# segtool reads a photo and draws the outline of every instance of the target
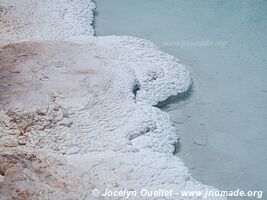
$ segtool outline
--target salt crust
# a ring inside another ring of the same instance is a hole
[[[94,4],[90,1],[72,0],[53,1],[49,0],[40,1],[28,0],[12,1],[2,0],[0,6],[0,67],[1,73],[0,86],[1,90],[0,103],[1,157],[1,167],[4,178],[0,189],[1,195],[0,199],[10,199],[27,195],[33,199],[94,199],[91,194],[93,187],[103,191],[107,188],[114,190],[128,189],[135,190],[146,188],[153,190],[161,188],[175,191],[217,189],[201,184],[193,179],[182,161],[173,154],[178,135],[167,114],[154,106],[170,97],[187,91],[193,83],[189,73],[173,56],[162,52],[155,45],[148,41],[128,36],[116,36],[94,37],[92,25]],[[170,198],[155,197],[151,199],[203,199],[203,197],[185,197],[178,196]],[[100,198],[101,199],[126,199],[116,197]],[[132,197],[133,200],[141,197]]]

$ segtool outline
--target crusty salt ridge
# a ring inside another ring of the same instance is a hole
[[[77,32],[65,28],[79,26],[72,19],[84,19],[84,13],[91,13],[94,6],[88,6],[79,14],[83,1],[60,1],[51,10],[52,1],[22,1],[14,3],[6,0],[1,2],[1,10],[0,27],[8,31],[0,31],[0,38],[2,45],[0,49],[0,82],[1,94],[0,98],[1,162],[0,171],[4,178],[0,188],[0,199],[22,198],[37,199],[93,199],[91,192],[94,187],[102,191],[107,188],[114,190],[125,189],[138,190],[142,188],[150,189],[197,190],[213,189],[194,180],[180,159],[172,155],[174,149],[173,145],[177,140],[177,135],[167,114],[152,106],[166,99],[170,96],[186,91],[191,85],[190,75],[180,63],[173,57],[160,51],[151,42],[127,36],[88,37],[90,28],[89,24]],[[60,9],[68,7],[67,13],[75,13],[75,16],[70,15],[67,21],[57,17]],[[74,40],[80,43],[66,42],[32,42],[36,40]],[[30,12],[30,17],[24,15],[23,8]],[[178,196],[170,199],[192,199]],[[73,2],[78,7],[71,7]],[[203,199],[203,197],[196,197],[193,199]],[[168,199],[155,197],[152,199]],[[44,29],[48,27],[51,33]],[[25,40],[33,41],[21,43]],[[7,42],[14,41],[13,45]],[[109,197],[101,199],[114,199]],[[16,21],[16,26],[11,25]]]
[[[36,39],[37,40],[69,40],[73,38],[83,38],[94,35],[94,31],[91,25],[93,20],[93,10],[96,6],[89,0],[44,0],[40,1],[36,0],[1,0],[0,5],[0,30],[1,40],[7,39],[9,41],[20,41]]]

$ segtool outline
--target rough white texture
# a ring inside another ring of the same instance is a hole
[[[38,1],[22,0],[18,2],[2,0],[0,5],[2,9],[0,19],[0,61],[0,86],[1,90],[0,103],[0,145],[0,172],[5,176],[0,188],[0,199],[7,199],[27,197],[31,199],[93,199],[91,192],[94,187],[102,191],[107,188],[114,190],[122,189],[137,190],[144,188],[152,190],[163,189],[178,191],[183,190],[197,190],[214,189],[197,182],[191,176],[181,160],[173,155],[174,148],[173,144],[177,142],[177,134],[167,114],[153,106],[169,97],[186,91],[191,86],[191,78],[188,72],[175,58],[162,52],[148,41],[127,36],[85,37],[92,33],[90,23],[84,24],[87,18],[91,19],[93,4],[89,1]],[[203,197],[185,197],[177,196],[170,199],[203,199]],[[35,40],[72,40],[81,43],[52,41],[33,41]],[[61,11],[67,9],[67,17],[62,19]],[[121,199],[108,197],[99,199]],[[167,199],[161,197],[151,199]]]
[[[86,38],[94,35],[94,31],[92,27],[93,18],[93,10],[95,6],[93,2],[89,0],[40,0],[42,1],[34,0],[0,0],[0,30],[1,40],[16,41],[33,40],[69,40],[75,38]]]

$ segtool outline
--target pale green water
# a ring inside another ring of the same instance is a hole
[[[180,144],[177,155],[183,159],[195,178],[223,190],[233,190],[237,189],[250,190],[264,190],[267,196],[267,67],[267,0],[261,0],[140,0],[97,0],[96,35],[130,35],[148,39],[160,46],[162,50],[174,55],[182,61],[193,74],[194,86],[189,96],[181,100],[175,101],[162,109],[168,110],[181,136]]]

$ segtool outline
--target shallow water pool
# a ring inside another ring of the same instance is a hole
[[[130,35],[148,39],[160,46],[162,50],[176,56],[191,71],[194,81],[192,89],[186,96],[180,97],[161,108],[168,111],[181,137],[180,142],[177,146],[177,155],[183,159],[195,178],[207,184],[215,186],[223,190],[264,190],[267,196],[267,64],[267,0],[209,0],[205,1],[191,0],[96,0],[97,14],[95,22],[96,35]],[[241,197],[235,199],[250,199]]]

